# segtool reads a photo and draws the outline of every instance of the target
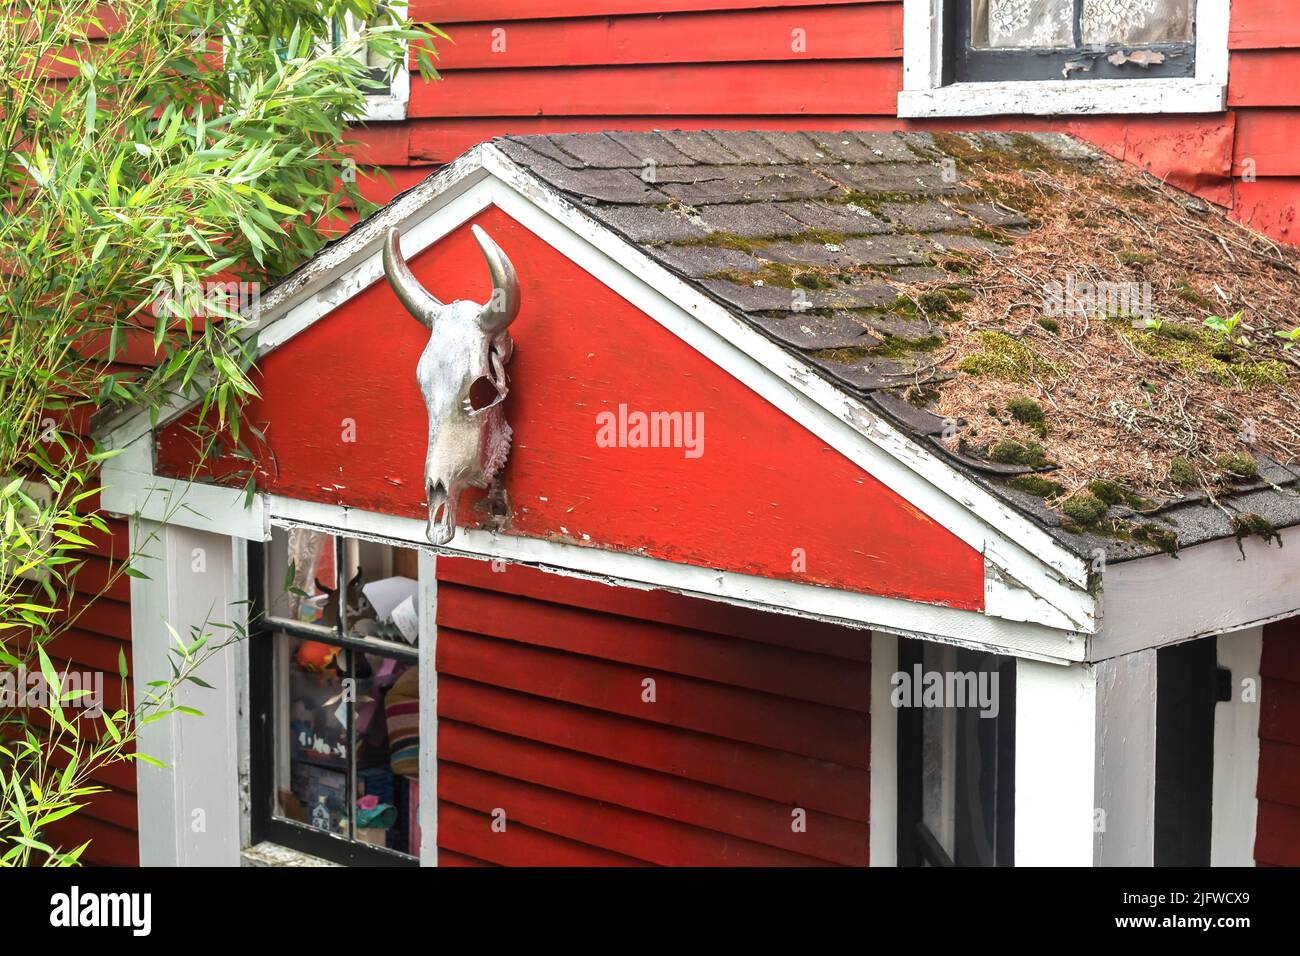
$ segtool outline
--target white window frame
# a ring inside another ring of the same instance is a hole
[[[403,53],[401,64],[392,77],[388,92],[365,95],[366,111],[355,119],[360,122],[391,121],[405,121],[408,117],[410,91],[409,46],[403,43]],[[358,24],[351,14],[345,14],[344,35],[354,35]]]
[[[898,96],[897,113],[902,118],[1002,115],[1053,115],[1224,112],[1228,82],[1230,0],[1196,0],[1196,76],[1179,78],[1067,81],[1007,81],[942,84],[943,50],[943,4],[967,0],[904,0],[904,87]]]

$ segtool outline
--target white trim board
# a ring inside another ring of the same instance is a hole
[[[382,277],[379,244],[388,225],[402,224],[409,256],[418,253],[491,204],[500,208],[752,390],[825,441],[984,556],[990,568],[988,614],[1074,632],[1090,633],[1096,626],[1096,600],[1088,591],[1089,562],[1054,540],[1047,532],[899,431],[861,401],[822,378],[803,362],[615,233],[586,216],[576,206],[489,145],[474,150],[330,247],[265,298],[257,333],[259,355],[276,348]],[[148,415],[122,416],[110,429],[105,444],[118,448],[149,433]],[[184,403],[177,403],[163,415],[163,422],[179,413]],[[252,517],[237,534],[253,536]],[[125,474],[119,480],[138,483],[139,476]]]
[[[1293,529],[1281,530],[1289,545],[1283,548],[1252,537],[1241,542],[1244,559],[1234,538],[1219,539],[1181,550],[1177,559],[1163,554],[1107,566],[1103,574],[1102,627],[1090,638],[1089,660],[1102,660],[1148,647],[1157,647],[1216,634],[1239,630],[1300,614],[1300,550],[1295,546]]]
[[[1197,0],[1196,19],[1197,25],[1196,72],[1194,77],[1145,79],[1056,81],[1012,81],[941,84],[943,37],[942,4],[960,0],[904,0],[904,89],[898,94],[898,116],[907,118],[1006,115],[1135,114],[1220,112],[1225,110],[1229,62],[1228,43],[1230,8],[1228,0]]]
[[[1085,636],[1041,626],[992,618],[981,613],[675,563],[641,555],[472,529],[460,529],[450,545],[431,549],[438,554],[481,559],[500,558],[568,576],[581,577],[625,587],[666,590],[795,617],[812,619],[1054,663],[1083,660],[1086,647]],[[342,507],[270,496],[270,518],[274,525],[311,527],[429,549],[423,518],[403,518]]]
[[[1264,628],[1256,627],[1244,631],[1218,636],[1217,662],[1231,671],[1232,700],[1218,702],[1215,707],[1211,842],[1211,866],[1254,866],[1258,807],[1257,788],[1259,769],[1260,668]],[[1244,693],[1243,681],[1253,681],[1253,697]]]
[[[898,671],[898,638],[894,635],[874,631],[871,635],[869,784],[870,788],[869,815],[869,865],[873,867],[897,867],[898,786],[897,773],[897,730],[898,710],[891,700],[893,675]]]

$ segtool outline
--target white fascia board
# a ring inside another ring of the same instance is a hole
[[[577,264],[784,413],[817,435],[935,521],[939,522],[1054,610],[1037,622],[1088,632],[1096,628],[1095,599],[1088,592],[1090,561],[1062,546],[1043,529],[909,438],[864,403],[817,375],[810,366],[593,219],[489,145],[484,147],[483,162],[504,188],[496,189],[495,203]]]
[[[818,620],[1057,664],[1083,660],[1086,650],[1086,635],[1026,623],[1001,620],[981,613],[677,563],[635,554],[473,529],[459,529],[451,545],[432,548],[425,537],[426,521],[422,518],[405,518],[271,495],[269,499],[270,521],[275,525],[330,529],[342,534],[418,547],[449,556],[502,560],[536,566],[555,573],[641,589],[661,589],[791,616]]]
[[[100,471],[101,509],[107,513],[252,540],[266,540],[269,535],[269,518],[264,495],[256,494],[250,498],[244,491],[219,485],[154,476],[152,464],[152,435],[146,434],[128,445],[122,453],[107,461]]]
[[[1013,81],[962,83],[941,86],[943,39],[943,3],[965,0],[904,0],[904,89],[899,92],[897,114],[903,118],[1022,115],[1145,114],[1221,112],[1227,108],[1230,7],[1228,0],[1198,0],[1196,11],[1196,69],[1194,77],[1144,79],[1057,81]]]
[[[1102,660],[1150,647],[1159,647],[1201,637],[1241,630],[1300,614],[1300,548],[1282,548],[1251,537],[1238,542],[1230,537],[1183,549],[1176,559],[1163,554],[1107,566],[1103,576],[1103,623],[1090,642],[1089,660]]]

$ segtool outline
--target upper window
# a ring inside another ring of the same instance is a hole
[[[905,88],[898,99],[900,116],[1169,112],[1222,111],[1227,72],[1228,4],[1222,0],[905,0]]]
[[[391,71],[386,69],[381,59],[371,51],[354,42],[361,32],[362,23],[351,14],[344,14],[334,18],[332,24],[333,41],[335,49],[342,49],[349,44],[356,49],[356,56],[364,62],[369,69],[370,78],[373,85],[366,97],[367,107],[361,119],[367,121],[403,120],[407,118],[410,84],[409,69],[405,62]]]

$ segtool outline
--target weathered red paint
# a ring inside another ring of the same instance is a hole
[[[507,411],[515,441],[504,478],[513,513],[509,533],[631,552],[675,562],[974,609],[983,607],[983,562],[979,554],[758,396],[500,211],[493,208],[477,219],[511,256],[523,280],[524,308],[511,330],[517,344]],[[248,418],[269,436],[273,456],[265,459],[261,485],[278,494],[392,514],[424,516],[422,472],[427,418],[413,373],[428,333],[402,310],[386,283],[379,282],[264,359]],[[684,448],[597,447],[598,414],[624,406],[631,412],[677,412],[703,420],[702,455]],[[485,296],[482,258],[464,226],[415,259],[414,269],[435,295],[445,300]],[[159,467],[171,474],[189,474],[182,423],[163,430],[158,447]],[[479,523],[483,516],[463,506],[462,522]]]
[[[569,115],[603,115],[626,114],[672,116],[727,113],[765,116],[775,113],[798,114],[812,104],[822,114],[892,114],[902,79],[901,61],[870,59],[795,62],[674,64],[595,67],[556,67],[534,71],[457,70],[442,84],[412,83],[410,111],[411,117],[544,115],[553,112]]]
[[[896,3],[867,3],[844,7],[780,7],[757,10],[712,10],[703,12],[517,21],[504,31],[498,21],[459,24],[455,29],[455,43],[438,45],[439,69],[508,69],[592,65],[596,66],[659,63],[896,58],[902,56],[902,8]]]

